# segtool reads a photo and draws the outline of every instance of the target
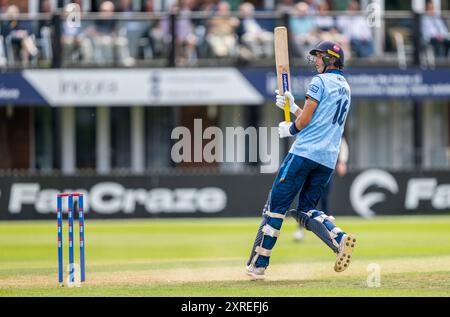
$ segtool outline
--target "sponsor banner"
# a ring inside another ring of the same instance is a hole
[[[402,214],[406,215],[419,214],[441,214],[450,212],[450,171],[423,172],[419,173],[403,172],[391,172],[380,169],[369,169],[358,173],[351,173],[342,178],[335,176],[332,190],[331,201],[331,205],[337,214],[344,214],[350,211],[363,217],[370,218],[377,215],[394,214]]]
[[[0,73],[0,105],[4,104],[9,105],[25,105],[42,104],[46,104],[46,102],[41,96],[20,73]]]
[[[85,194],[86,218],[169,217],[205,217],[256,216],[260,214],[272,182],[272,176],[178,176],[114,177],[0,177],[0,219],[52,219],[56,217],[56,195],[61,192],[79,192]],[[67,208],[67,200],[64,200],[64,208]]]
[[[132,106],[136,105],[149,106],[220,105],[255,105],[273,101],[277,82],[275,68],[236,69],[238,68],[178,68],[124,69],[67,69],[25,70],[21,73],[0,73],[0,104],[24,105],[37,104],[49,104],[53,106]],[[450,69],[425,70],[419,69],[400,70],[395,68],[352,68],[344,70],[351,87],[353,99],[382,98],[437,99],[450,98]],[[291,88],[296,98],[302,98],[310,81],[315,74],[311,69],[293,68],[291,76]]]
[[[350,68],[344,71],[345,75],[350,85],[353,99],[382,98],[435,99],[446,98],[450,98],[450,69],[428,70],[417,69],[401,70],[394,68]],[[241,72],[269,102],[274,100],[274,92],[278,85],[275,69],[248,69]],[[291,87],[292,91],[297,98],[304,97],[307,87],[315,73],[310,69],[291,68]]]
[[[111,69],[85,70],[81,69],[39,70],[24,70],[23,76],[47,101],[51,105],[56,106],[75,105],[73,106],[94,105],[117,106],[124,105],[159,105],[176,106],[205,104],[210,105],[251,104],[261,104],[264,100],[260,93],[247,81],[236,68],[213,68],[181,69],[173,68],[158,69]]]
[[[201,217],[247,217],[260,216],[275,175],[261,174],[257,175],[161,176],[99,177],[50,177],[46,176],[34,177],[0,177],[0,219],[52,219],[56,217],[56,195],[60,192],[80,192],[86,195],[85,204],[86,218]],[[334,177],[330,205],[334,215],[358,215],[369,219],[378,215],[409,215],[450,213],[450,172],[431,172],[421,173],[393,172],[377,169],[370,169],[357,173],[349,173],[344,178]],[[64,208],[68,208],[66,200]],[[294,207],[298,202],[294,200]]]

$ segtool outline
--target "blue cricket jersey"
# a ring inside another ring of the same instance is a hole
[[[319,74],[313,77],[306,93],[306,96],[317,101],[318,105],[308,126],[302,130],[296,135],[296,139],[289,152],[309,159],[332,169],[334,169],[336,164],[345,123],[350,106],[351,100],[350,88],[341,70],[333,69],[321,74]]]

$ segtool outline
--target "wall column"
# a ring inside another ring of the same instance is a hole
[[[110,134],[111,136],[110,127],[110,107],[97,107],[97,116],[96,114],[97,122],[97,126],[96,133],[97,137],[96,144],[96,169],[99,174],[103,174],[111,172],[111,149]]]
[[[76,138],[75,128],[76,130],[75,121],[75,109],[72,107],[63,107],[61,110],[62,123],[61,128],[61,139],[62,143],[61,148],[61,168],[63,174],[74,174],[76,165],[75,148],[76,141],[75,136]]]
[[[137,106],[131,107],[131,168],[133,173],[142,173],[145,168],[145,112],[143,107]]]

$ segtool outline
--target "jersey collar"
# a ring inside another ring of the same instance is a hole
[[[325,73],[333,73],[341,75],[343,75],[343,71],[339,69],[329,69],[328,71],[327,69]]]

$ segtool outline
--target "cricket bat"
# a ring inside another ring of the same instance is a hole
[[[279,92],[284,95],[285,91],[290,90],[290,76],[289,63],[288,40],[287,31],[286,27],[276,27],[274,30],[274,46],[275,58]],[[284,117],[286,122],[291,122],[290,117],[290,111],[289,100],[287,97],[284,109]]]

